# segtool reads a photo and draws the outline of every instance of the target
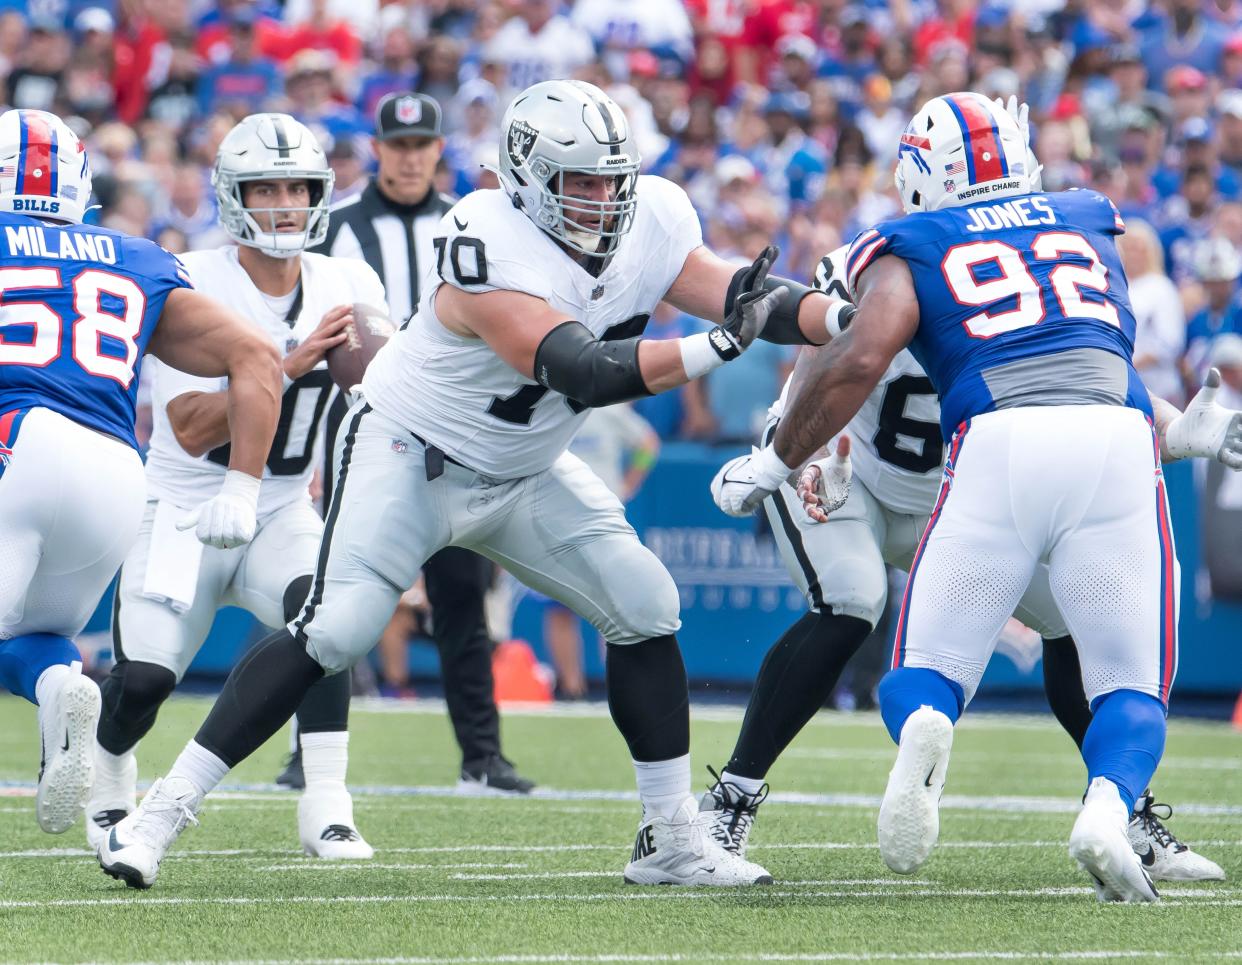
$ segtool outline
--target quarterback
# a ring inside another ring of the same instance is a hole
[[[767,278],[773,250],[740,270],[704,248],[697,216],[683,190],[662,178],[639,176],[639,158],[624,114],[600,89],[573,80],[537,84],[516,97],[503,118],[498,190],[475,191],[446,212],[435,240],[438,262],[425,282],[418,312],[373,360],[342,434],[341,466],[310,595],[300,614],[238,665],[202,729],[171,770],[158,797],[150,795],[99,851],[102,866],[140,888],[154,882],[162,856],[213,786],[287,720],[310,685],[362,658],[426,557],[448,544],[473,548],[590,620],[606,640],[609,707],[633,760],[643,812],[625,878],[632,883],[734,885],[771,882],[765,870],[718,846],[690,791],[688,691],[676,634],[680,626],[678,592],[669,574],[629,527],[619,501],[583,463],[565,450],[588,410],[679,386],[741,355],[758,336],[791,344],[823,344],[851,305],[790,281]],[[661,299],[718,324],[710,331],[672,340],[643,340],[644,325]]]
[[[138,539],[124,561],[113,616],[115,665],[102,687],[103,710],[98,730],[97,778],[88,807],[87,838],[93,848],[135,807],[136,747],[204,641],[218,608],[230,604],[245,608],[270,627],[280,626],[297,613],[308,593],[323,525],[308,495],[322,415],[334,390],[323,359],[327,350],[345,339],[353,302],[384,305],[384,290],[373,270],[363,262],[304,252],[326,235],[333,174],[311,131],[287,114],[255,114],[244,119],[222,140],[212,174],[222,225],[237,245],[186,254],[183,262],[196,287],[210,291],[252,322],[283,355],[284,388],[280,416],[259,489],[257,535],[248,545],[227,549],[202,548],[170,523],[218,487],[229,457],[231,434],[225,415],[228,380],[204,379],[158,363],[153,384],[154,426],[146,469],[148,500]],[[346,786],[348,679],[343,675],[316,683],[299,711],[307,785],[297,810],[301,844],[308,854],[331,858],[370,858],[373,851],[356,829]]]

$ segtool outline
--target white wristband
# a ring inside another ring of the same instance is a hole
[[[840,336],[852,317],[853,305],[847,301],[841,300],[832,302],[826,312],[824,322],[828,335],[833,338]],[[842,316],[846,316],[845,325],[842,325]]]
[[[261,480],[242,471],[229,469],[226,473],[225,478],[220,490],[221,495],[234,495],[244,499],[252,506],[257,506],[261,484]]]
[[[722,365],[725,361],[711,344],[708,331],[680,338],[679,343],[683,367],[688,380],[696,379]]]
[[[794,470],[786,465],[776,453],[774,445],[769,445],[758,451],[752,461],[752,466],[755,476],[755,482],[762,489],[775,490],[790,477]]]

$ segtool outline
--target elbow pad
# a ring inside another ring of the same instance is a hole
[[[640,337],[601,342],[580,322],[569,320],[556,327],[545,336],[535,353],[534,374],[539,383],[587,407],[600,407],[652,395],[643,379],[638,365],[637,350]]]
[[[790,279],[769,275],[765,278],[762,288],[767,293],[783,286],[790,291],[781,303],[769,316],[758,338],[771,343],[789,345],[804,345],[811,344],[802,332],[798,322],[798,314],[801,301],[815,290]],[[750,268],[747,266],[737,271],[732,278],[725,297],[724,318],[731,312],[745,273]]]

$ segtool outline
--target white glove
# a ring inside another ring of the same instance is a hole
[[[261,480],[240,471],[229,470],[218,494],[182,516],[176,524],[179,531],[195,527],[198,540],[209,546],[225,549],[233,548],[250,542],[254,537],[257,525],[257,505]]]
[[[1025,102],[1019,103],[1017,96],[1011,93],[1006,103],[1001,97],[994,98],[994,104],[1000,109],[1004,110],[1015,122],[1019,128],[1026,144],[1030,146],[1029,125],[1029,107]]]
[[[760,450],[753,448],[751,454],[738,457],[724,464],[713,479],[711,485],[712,497],[716,504],[725,514],[736,517],[744,517],[752,514],[765,498],[775,492],[789,477],[793,471],[776,455],[773,445]]]
[[[1209,371],[1203,386],[1191,401],[1183,413],[1167,424],[1162,437],[1163,450],[1170,459],[1201,457],[1214,459],[1234,470],[1242,470],[1242,412],[1227,409],[1214,401],[1221,382],[1219,370],[1213,367]]]
[[[808,464],[798,478],[797,493],[808,516],[816,522],[826,522],[830,513],[844,505],[848,498],[852,480],[852,466],[849,454],[851,441],[848,436],[843,436],[838,440],[836,451],[827,458]]]

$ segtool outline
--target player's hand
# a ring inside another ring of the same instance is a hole
[[[348,334],[346,327],[353,322],[352,305],[344,304],[335,307],[326,312],[317,328],[296,348],[285,356],[283,364],[285,374],[292,380],[296,380],[311,370],[322,360],[330,349],[346,341]]]
[[[179,531],[195,528],[198,539],[205,544],[216,548],[229,549],[249,543],[254,537],[257,526],[257,504],[261,480],[236,470],[229,470],[218,494],[182,516],[176,524]]]
[[[797,494],[807,515],[816,522],[827,522],[830,513],[840,508],[848,499],[852,478],[852,468],[850,458],[850,438],[843,435],[838,439],[835,452],[826,459],[808,464],[799,477],[797,484]]]
[[[994,105],[1008,113],[1018,126],[1028,147],[1030,146],[1029,120],[1029,106],[1024,102],[1019,103],[1017,96],[1011,93],[1007,101],[1003,101],[1001,97],[994,98]]]
[[[770,292],[764,290],[764,283],[771,267],[779,254],[779,248],[769,245],[745,272],[730,311],[722,324],[709,333],[713,348],[726,361],[738,356],[749,347],[762,331],[769,317],[788,294],[788,287],[782,286]]]
[[[738,457],[724,464],[713,479],[711,485],[712,497],[716,504],[725,514],[736,517],[747,517],[792,474],[793,470],[786,466],[776,453],[774,447],[769,446],[761,450],[753,449],[750,455]]]
[[[1214,459],[1234,470],[1242,470],[1242,412],[1231,410],[1219,405],[1215,400],[1221,381],[1219,370],[1214,367],[1209,370],[1203,386],[1195,396],[1182,414],[1167,424],[1162,438],[1164,452],[1172,459],[1201,457]]]

